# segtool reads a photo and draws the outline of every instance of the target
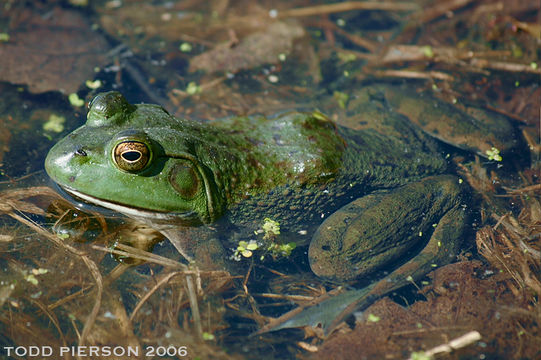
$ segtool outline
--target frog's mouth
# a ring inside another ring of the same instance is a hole
[[[77,207],[83,210],[102,212],[104,208],[139,220],[146,220],[158,223],[172,223],[189,224],[191,225],[200,223],[199,215],[194,211],[182,213],[177,213],[154,211],[134,207],[130,207],[122,204],[108,201],[88,195],[67,187],[57,184],[61,190],[60,193]],[[78,200],[81,200],[85,203],[82,203]]]

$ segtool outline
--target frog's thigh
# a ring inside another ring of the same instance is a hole
[[[410,184],[389,192],[362,197],[346,205],[326,220],[317,231],[310,245],[309,258],[312,270],[319,276],[337,280],[354,279],[389,266],[396,268],[400,263],[412,259],[402,266],[415,278],[429,271],[433,263],[439,265],[450,262],[458,250],[466,222],[466,212],[462,204],[462,187],[455,176],[435,176]]]

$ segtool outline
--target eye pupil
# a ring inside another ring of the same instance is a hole
[[[149,162],[151,154],[148,146],[141,141],[129,140],[128,141],[124,141],[116,145],[113,151],[113,159],[116,166],[121,170],[134,173],[143,170]]]
[[[127,151],[121,154],[121,155],[123,159],[129,162],[134,162],[138,160],[142,157],[142,154],[138,151]]]

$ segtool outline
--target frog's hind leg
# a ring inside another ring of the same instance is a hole
[[[312,269],[317,275],[338,281],[368,277],[379,271],[395,266],[395,270],[379,281],[359,290],[352,291],[341,294],[318,305],[318,311],[306,310],[280,327],[293,327],[318,324],[328,332],[355,310],[362,310],[384,295],[421,278],[436,267],[447,264],[454,260],[460,248],[469,212],[463,204],[464,185],[454,176],[434,176],[389,192],[366,196],[353,201],[329,217],[320,227],[314,236],[309,251],[309,258]],[[410,259],[400,265],[395,265],[409,255]]]
[[[394,267],[416,254],[429,242],[431,236],[438,241],[443,250],[448,249],[452,257],[455,244],[460,241],[464,227],[464,217],[462,203],[464,184],[460,184],[455,176],[433,176],[388,192],[369,195],[359,198],[344,206],[329,217],[318,229],[314,235],[309,250],[309,259],[312,270],[318,276],[337,281],[360,279],[376,272]],[[433,246],[430,242],[426,252]],[[419,254],[419,260],[425,255]],[[434,255],[429,253],[427,257]]]
[[[467,224],[468,216],[469,211],[462,204],[458,203],[442,216],[434,230],[426,246],[415,256],[378,282],[373,284],[359,292],[359,298],[352,302],[340,312],[325,330],[328,332],[334,328],[350,314],[357,310],[363,310],[377,299],[395,290],[420,279],[435,268],[448,264],[454,260],[460,249]]]
[[[396,269],[386,277],[359,290],[346,291],[322,301],[313,300],[316,305],[302,309],[297,308],[273,320],[259,330],[256,334],[288,328],[308,326],[321,328],[327,335],[348,316],[355,311],[364,310],[379,298],[395,290],[421,278],[435,267],[444,265],[452,261],[459,250],[467,218],[467,212],[461,205],[459,201],[446,211],[439,221],[428,241],[418,254]],[[454,177],[451,181],[458,181]]]

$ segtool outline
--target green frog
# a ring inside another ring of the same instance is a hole
[[[435,267],[449,263],[456,256],[467,224],[468,207],[466,186],[453,175],[445,175],[448,165],[437,142],[397,110],[401,103],[388,87],[368,87],[352,94],[343,115],[352,127],[338,125],[320,112],[286,112],[273,116],[232,117],[207,123],[174,118],[159,105],[131,104],[117,91],[98,94],[90,104],[86,123],[58,142],[50,151],[44,167],[51,178],[70,194],[87,202],[111,209],[147,223],[167,236],[182,255],[203,267],[221,266],[229,257],[224,249],[231,245],[213,239],[200,241],[179,234],[183,229],[208,224],[232,224],[251,233],[267,218],[279,221],[283,235],[293,237],[298,244],[309,244],[308,255],[311,268],[316,275],[340,282],[358,279],[390,267],[396,270],[362,294],[365,301],[403,285],[407,279],[419,278]],[[509,126],[503,125],[502,134],[513,133]],[[439,118],[440,102],[433,117]],[[347,303],[359,305],[358,298]],[[508,145],[499,143],[500,150]]]

